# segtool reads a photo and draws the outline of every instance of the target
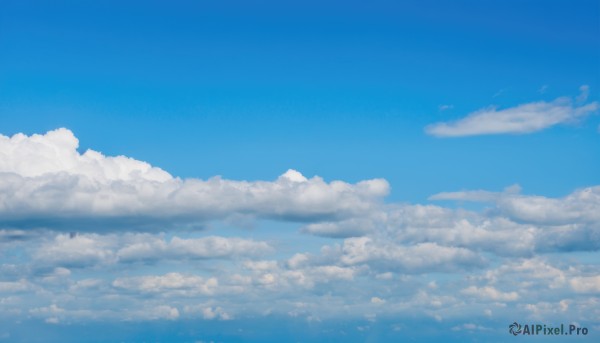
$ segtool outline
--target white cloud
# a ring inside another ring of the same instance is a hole
[[[242,256],[250,257],[253,256],[259,256],[273,251],[273,248],[265,242],[236,238],[229,238],[214,236],[184,239],[178,237],[174,237],[169,241],[155,237],[146,237],[138,242],[133,242],[118,250],[117,255],[120,261],[124,262],[142,260],[167,259],[167,258],[176,259],[197,258],[201,259],[216,258],[226,258]]]
[[[136,320],[177,320],[180,316],[179,310],[175,307],[167,305],[157,305],[159,306],[148,307],[138,310],[133,310],[126,311],[126,318]]]
[[[542,130],[558,124],[574,122],[598,110],[599,106],[597,102],[575,106],[570,98],[559,98],[551,102],[542,101],[523,104],[513,107],[499,110],[493,107],[479,110],[470,114],[463,118],[453,122],[441,122],[429,125],[425,129],[426,133],[438,137],[455,137],[496,134],[524,134]],[[586,101],[589,89],[586,85],[581,87],[582,94],[577,99],[578,104]]]
[[[500,193],[481,191],[468,191],[439,193],[429,198],[433,200],[464,200],[494,203],[495,207],[488,215],[498,222],[493,216],[503,217],[509,221],[505,227],[511,227],[515,228],[506,232],[514,235],[512,241],[507,237],[502,237],[502,232],[494,229],[494,234],[500,238],[499,243],[503,242],[515,245],[526,243],[537,250],[542,251],[549,251],[564,250],[568,251],[581,250],[596,250],[600,248],[600,233],[597,228],[600,227],[600,186],[589,187],[577,190],[562,198],[552,198],[541,196],[521,195],[518,187],[513,186]]]
[[[102,265],[107,266],[119,263],[152,262],[167,260],[216,259],[254,258],[273,252],[274,248],[265,242],[233,237],[210,236],[195,238],[182,238],[175,236],[168,240],[162,235],[153,235],[145,233],[109,234],[103,235],[86,233],[73,236],[65,234],[58,234],[51,238],[43,236],[40,244],[32,248],[32,257],[38,267],[46,268],[56,266],[61,270],[65,267],[79,268]]]
[[[257,231],[239,230],[240,237],[202,236],[192,231],[157,233],[124,232],[65,234],[52,231],[15,229],[1,230],[0,317],[32,318],[65,324],[77,320],[167,320],[192,319],[221,320],[278,315],[325,319],[357,316],[362,320],[383,321],[382,318],[431,318],[456,325],[467,317],[524,318],[532,313],[599,319],[597,296],[600,288],[593,253],[568,254],[572,251],[594,251],[600,247],[600,187],[583,188],[561,198],[522,195],[517,185],[498,193],[484,190],[440,193],[430,199],[488,202],[491,207],[478,212],[432,205],[384,204],[381,200],[388,191],[387,183],[378,181],[354,184],[305,177],[296,171],[289,171],[274,181],[180,180],[139,161],[98,156],[94,161],[77,153],[67,132],[59,131],[55,136],[16,137],[23,142],[41,144],[54,158],[27,172],[15,163],[21,153],[10,155],[13,162],[2,161],[3,174],[0,178],[0,216],[27,227],[25,220],[45,226],[70,230],[78,225],[99,222],[89,230],[101,231],[115,223],[118,230],[144,230],[144,223],[173,221],[190,225],[233,215],[303,220],[302,231],[314,235],[343,238],[336,240],[302,236],[302,244],[296,235],[278,235],[273,243],[250,239]],[[479,330],[479,322],[456,326],[462,330]],[[59,218],[71,218],[77,225],[59,226]],[[14,141],[8,146],[24,148]]]
[[[160,306],[154,309],[154,315],[158,318],[164,318],[172,320],[179,318],[179,313],[178,309],[173,307],[167,306]]]
[[[77,152],[79,141],[69,129],[61,128],[42,135],[36,134],[29,136],[20,133],[10,137],[0,135],[0,152],[3,157],[0,161],[0,172],[13,173],[26,178],[40,177],[44,175],[61,173],[84,176],[91,180],[100,182],[145,180],[150,181],[163,182],[173,178],[163,170],[151,166],[147,163],[122,156],[112,157],[107,157],[96,151],[88,150],[83,154]]]
[[[31,286],[29,282],[25,279],[21,279],[17,281],[0,281],[0,292],[18,292],[25,291],[31,288]]]
[[[102,236],[93,234],[89,235],[78,235],[72,238],[64,234],[59,234],[54,239],[44,243],[38,248],[33,256],[35,260],[39,261],[43,264],[64,266],[69,267],[80,267],[103,263],[114,263],[116,260],[113,249],[116,243],[116,237],[112,236]]]
[[[371,303],[378,305],[386,304],[385,303],[386,301],[378,297],[372,297],[371,299]]]
[[[461,292],[466,295],[494,301],[514,301],[520,298],[519,297],[518,293],[513,291],[511,292],[502,292],[493,287],[489,286],[482,287],[470,286]]]
[[[494,202],[503,213],[516,220],[540,224],[557,225],[579,223],[589,223],[600,224],[600,186],[595,186],[579,189],[562,198],[550,198],[542,196],[533,196],[521,195],[519,186],[512,186],[503,192],[473,191],[447,192],[439,193],[430,197],[431,200],[464,200],[480,202]]]
[[[477,254],[464,248],[444,246],[428,242],[406,246],[386,240],[375,239],[367,237],[345,239],[341,251],[340,261],[346,265],[357,265],[366,263],[373,268],[384,270],[398,270],[409,273],[414,272],[423,273],[429,271],[451,271],[467,267],[482,266],[485,261]]]
[[[289,170],[274,181],[235,181],[214,177],[208,180],[174,178],[166,172],[147,163],[122,156],[107,157],[90,149],[81,155],[77,150],[78,141],[69,129],[59,129],[43,135],[26,136],[18,133],[12,137],[0,136],[0,225],[12,227],[43,227],[68,230],[102,230],[124,227],[134,231],[178,226],[198,226],[208,220],[240,215],[289,220],[304,220],[344,218],[368,211],[379,204],[389,190],[389,184],[381,178],[350,184],[340,181],[325,182],[321,177],[306,178],[297,171]]]
[[[222,320],[231,320],[232,316],[227,313],[220,307],[216,307],[214,308],[210,307],[206,307],[201,309],[201,312],[204,319],[209,320],[217,319]],[[188,312],[193,311],[186,307],[187,311]]]
[[[313,289],[318,285],[328,284],[343,281],[352,281],[357,274],[357,269],[352,267],[329,264],[318,264],[316,260],[310,260],[307,256],[299,257],[296,255],[284,263],[279,263],[276,261],[245,261],[243,265],[246,270],[251,271],[251,283],[263,288],[275,291],[280,291],[294,289]],[[249,282],[242,282],[246,284]],[[294,263],[300,261],[300,263]]]
[[[573,289],[574,290],[579,293],[600,293],[600,275],[595,275],[597,276],[577,277],[570,279],[570,284]]]
[[[307,225],[301,229],[302,232],[325,237],[340,238],[344,238],[356,236],[362,236],[371,232],[375,229],[373,220],[370,218],[353,218],[341,221],[332,221],[313,223]]]
[[[582,85],[580,88],[580,94],[576,99],[577,102],[580,103],[586,102],[589,96],[589,91],[590,89],[588,85]]]
[[[595,186],[577,190],[563,198],[551,198],[540,196],[525,196],[517,194],[503,194],[497,201],[497,205],[502,212],[517,220],[541,224],[554,225],[581,223],[592,223],[596,225],[600,225],[600,186]]]
[[[160,276],[150,276],[128,277],[118,278],[111,283],[115,287],[130,290],[138,291],[146,293],[162,293],[172,291],[184,291],[177,294],[194,295],[209,295],[213,294],[217,291],[219,284],[217,279],[213,277],[206,279],[198,276],[190,275],[185,275],[173,272]]]

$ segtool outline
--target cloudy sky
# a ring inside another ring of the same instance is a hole
[[[503,342],[512,338],[507,329],[512,322],[587,327],[588,336],[559,337],[573,342],[598,341],[600,334],[600,8],[597,1],[371,1],[49,1],[9,0],[0,2],[0,341],[20,342],[77,341],[249,342],[322,341],[367,342],[408,341]],[[551,337],[523,337],[532,341],[557,341]]]

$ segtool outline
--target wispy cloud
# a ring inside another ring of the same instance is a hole
[[[461,119],[451,122],[441,122],[429,125],[424,129],[427,134],[438,137],[456,137],[497,134],[525,134],[540,131],[559,124],[574,122],[591,114],[598,110],[599,106],[597,102],[582,104],[587,100],[589,87],[581,86],[581,93],[577,98],[574,106],[572,98],[562,97],[550,102],[543,101],[528,103],[505,109],[499,109],[492,107],[478,110]]]
[[[444,111],[449,110],[454,108],[454,105],[448,104],[442,104],[444,105],[439,105],[438,107],[439,111]]]
[[[576,102],[579,103],[583,103],[586,101],[587,101],[589,94],[589,86],[587,85],[582,85],[580,88],[580,95],[576,98]]]

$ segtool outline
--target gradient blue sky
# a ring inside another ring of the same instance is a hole
[[[87,278],[105,280],[106,287],[96,291],[120,297],[113,280],[131,275],[168,275],[172,271],[203,276],[244,270],[242,258],[235,256],[212,267],[210,260],[201,260],[202,267],[190,266],[186,258],[146,261],[139,271],[135,264],[119,267],[119,263],[35,265],[64,231],[88,231],[94,246],[116,251],[144,239],[175,236],[190,239],[208,236],[251,239],[276,246],[270,255],[261,259],[279,261],[275,273],[286,273],[284,262],[295,253],[313,253],[312,265],[353,269],[353,283],[365,289],[384,289],[392,300],[413,301],[427,283],[450,284],[448,293],[438,296],[468,295],[487,288],[469,282],[503,266],[535,262],[593,284],[571,288],[587,296],[571,299],[568,290],[549,290],[535,305],[572,301],[574,310],[559,319],[580,321],[592,328],[593,338],[598,339],[600,314],[587,312],[585,304],[599,304],[599,220],[597,198],[583,196],[586,190],[600,195],[600,117],[597,109],[600,89],[600,6],[597,1],[6,1],[0,3],[0,135],[44,134],[55,129],[68,128],[79,139],[78,153],[92,149],[107,156],[123,155],[156,166],[176,177],[205,180],[220,174],[226,180],[275,180],[290,168],[311,179],[316,174],[328,182],[339,179],[359,190],[358,181],[380,178],[389,182],[389,195],[357,195],[357,203],[369,207],[369,213],[320,217],[311,208],[284,210],[283,215],[263,203],[243,209],[229,208],[216,217],[194,217],[203,205],[182,214],[167,213],[160,223],[165,227],[147,234],[145,228],[134,226],[153,217],[151,210],[141,210],[131,225],[102,220],[104,215],[75,208],[70,214],[83,227],[57,226],[54,217],[30,203],[20,212],[20,203],[6,195],[6,206],[0,208],[5,252],[0,254],[5,270],[25,265],[28,272],[7,273],[0,282],[24,280],[36,285],[39,270],[69,271],[72,284]],[[108,310],[86,293],[79,308],[65,299],[65,284],[51,284],[52,296],[16,304],[22,324],[1,324],[0,339],[33,342],[29,328],[53,333],[60,341],[77,341],[76,332],[86,327],[104,327],[102,340],[152,340],[149,327],[162,342],[177,336],[181,341],[208,340],[241,341],[298,337],[298,341],[340,340],[386,341],[407,335],[407,326],[427,328],[409,333],[414,340],[505,341],[510,321],[525,319],[528,309],[524,294],[507,286],[495,300],[504,299],[510,303],[506,311],[477,323],[487,305],[464,299],[470,305],[447,310],[440,321],[433,309],[415,309],[415,318],[387,309],[377,322],[363,313],[330,313],[317,321],[317,312],[288,316],[288,309],[267,308],[259,288],[247,292],[257,298],[236,301],[221,294],[224,307],[234,319],[200,324],[185,315],[180,297],[164,304],[179,309],[181,320],[132,318],[136,325],[125,326],[117,314],[114,323],[101,316],[44,317],[42,309],[71,307],[71,309],[94,311]],[[429,225],[389,221],[396,214],[402,218],[420,204],[435,212],[424,217],[441,216],[455,224],[511,221],[509,232],[538,228],[545,241],[555,232],[569,243],[532,243],[531,251],[504,254],[491,246],[498,243],[453,241],[435,236],[417,237],[410,229]],[[454,267],[441,261],[444,271],[423,266],[396,268],[391,261],[358,265],[331,251],[365,237],[383,244],[392,227],[402,249],[416,242],[434,242],[449,248],[467,249],[488,262]],[[293,288],[278,295],[274,304],[285,300],[316,304],[345,286],[332,281],[316,282],[310,293],[297,292]],[[12,162],[0,165],[0,171],[31,177],[20,166],[44,160],[43,151],[33,159],[9,149],[0,154]],[[272,316],[282,316],[287,329],[278,328],[271,336],[248,335],[240,328],[264,327],[269,332]],[[502,114],[516,113],[518,127],[491,134],[487,131],[502,126]],[[124,305],[144,309],[147,294],[122,300]],[[336,234],[306,227],[328,218]],[[403,287],[378,283],[388,269]],[[31,227],[42,230],[44,238],[14,239],[12,232],[29,237]],[[436,134],[433,127],[462,125],[451,134]],[[465,117],[483,123],[464,135]],[[557,321],[554,310],[541,310],[539,320]],[[179,232],[180,221],[207,229]],[[355,301],[354,294],[342,294],[331,303]],[[550,205],[543,214],[524,213]],[[510,300],[521,317],[512,319]],[[551,214],[565,210],[565,217],[555,218]],[[502,190],[518,184],[520,192]],[[118,235],[141,235],[124,241]],[[543,123],[535,129],[524,128],[531,123]],[[0,296],[8,300],[19,296],[7,293]],[[356,220],[348,230],[343,220]]]

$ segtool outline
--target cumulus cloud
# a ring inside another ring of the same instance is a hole
[[[114,263],[116,259],[113,248],[116,244],[116,237],[112,236],[86,235],[79,235],[71,238],[67,235],[57,235],[54,239],[44,243],[37,249],[33,256],[34,259],[49,265],[59,265],[65,267],[80,267],[104,263]]]
[[[465,248],[442,246],[435,243],[420,243],[408,246],[392,243],[388,241],[378,240],[368,237],[346,239],[341,249],[340,261],[346,265],[355,265],[367,263],[373,268],[384,270],[393,270],[409,273],[413,272],[438,271],[454,271],[458,269],[484,265],[485,261],[477,254]]]
[[[599,107],[597,102],[582,104],[588,99],[589,87],[581,86],[581,94],[576,100],[576,106],[570,98],[563,97],[550,102],[543,101],[528,103],[505,109],[498,109],[494,107],[481,109],[472,113],[461,119],[451,122],[441,122],[429,125],[425,129],[425,133],[438,137],[455,137],[497,134],[524,134],[542,130],[558,124],[575,122],[597,111]]]
[[[520,186],[511,186],[503,192],[473,191],[447,192],[432,195],[429,200],[463,200],[481,202],[493,202],[502,213],[513,219],[524,222],[549,225],[559,225],[581,223],[600,225],[600,186],[595,186],[579,189],[562,198],[550,198],[542,196],[530,196],[520,194]]]
[[[296,289],[313,289],[318,285],[329,284],[341,281],[351,281],[358,274],[358,270],[351,266],[342,266],[330,263],[325,264],[317,259],[313,259],[297,254],[291,258],[285,263],[279,263],[276,261],[246,261],[243,265],[245,270],[251,272],[248,278],[239,277],[235,280],[240,284],[246,285],[251,284],[266,289],[277,291]]]
[[[218,318],[222,320],[230,320],[231,318],[230,316],[219,307],[214,308],[208,307],[203,310],[203,313],[204,319],[213,319]]]
[[[111,234],[102,235],[86,233],[73,236],[65,234],[58,234],[53,237],[43,237],[41,243],[34,248],[29,248],[32,252],[32,258],[38,267],[48,268],[55,266],[61,267],[80,268],[99,265],[107,266],[120,263],[151,262],[170,260],[218,259],[255,258],[273,252],[274,248],[265,242],[235,237],[208,236],[195,238],[183,238],[175,236],[168,239],[161,235],[153,235],[145,233]]]
[[[44,227],[54,229],[77,230],[104,230],[121,227],[140,230],[176,226],[188,227],[202,225],[205,221],[239,215],[299,221],[314,220],[320,218],[342,218],[367,211],[376,206],[389,191],[389,184],[383,179],[368,180],[353,184],[338,181],[326,182],[319,177],[307,178],[297,171],[289,170],[274,181],[235,181],[214,177],[208,180],[175,178],[166,172],[147,163],[122,156],[108,157],[89,149],[81,155],[77,150],[79,142],[70,130],[58,129],[45,134],[28,136],[19,133],[11,137],[0,136],[0,225],[10,228]]]
[[[576,277],[570,280],[570,284],[573,289],[574,290],[579,293],[600,293],[600,274],[595,276]]]
[[[504,232],[510,232],[514,239],[502,236],[501,231],[494,230],[494,234],[502,241],[517,245],[529,242],[530,247],[540,251],[557,251],[600,250],[600,186],[589,187],[576,190],[562,198],[553,198],[520,194],[520,187],[511,186],[503,192],[471,191],[451,192],[439,193],[429,198],[433,200],[464,200],[493,203],[495,207],[487,214],[482,216],[499,223],[503,221],[506,224],[497,227],[514,228]],[[493,218],[507,218],[505,220]]]
[[[466,295],[494,301],[516,301],[519,297],[518,293],[513,291],[511,292],[504,292],[500,291],[493,287],[489,286],[482,287],[470,286],[461,292]]]
[[[125,319],[144,320],[177,320],[180,316],[179,310],[175,307],[167,305],[158,305],[156,306],[148,307],[138,310],[128,310]]]
[[[183,291],[177,294],[196,295],[211,295],[217,291],[219,284],[217,278],[211,278],[205,279],[201,277],[193,275],[186,275],[179,273],[168,273],[168,274],[157,276],[143,276],[118,278],[111,283],[115,287],[130,290],[151,293],[163,293],[175,291]]]
[[[236,238],[229,238],[214,236],[184,239],[178,237],[174,237],[169,241],[159,238],[155,238],[147,237],[143,240],[129,244],[118,250],[117,255],[120,261],[125,262],[143,260],[166,259],[203,259],[259,256],[273,251],[273,248],[265,242]]]
[[[598,209],[589,202],[573,215],[561,215],[561,211],[568,211],[569,206],[560,203],[561,199],[552,199],[560,202],[554,207],[553,215],[560,219],[539,221],[525,219],[512,213],[503,207],[509,198],[529,198],[516,193],[518,187],[510,187],[507,191],[500,193],[483,191],[443,193],[433,199],[468,199],[476,201],[492,201],[496,207],[486,209],[481,212],[468,211],[463,209],[453,209],[430,205],[389,205],[372,212],[370,216],[349,221],[353,223],[363,223],[360,230],[356,230],[356,226],[348,225],[348,221],[318,223],[304,228],[304,232],[329,237],[365,237],[369,239],[368,248],[373,242],[384,250],[393,251],[397,248],[401,250],[414,249],[419,244],[434,243],[442,247],[464,248],[474,253],[492,253],[499,256],[531,256],[536,253],[558,251],[592,251],[600,248],[599,222],[595,220]],[[596,201],[591,196],[588,201]],[[360,242],[351,240],[344,242]],[[324,228],[328,230],[315,230]]]
[[[0,293],[7,292],[18,292],[25,291],[32,288],[28,281],[24,279],[21,279],[17,281],[0,281]]]
[[[327,182],[290,170],[274,181],[182,180],[144,162],[122,157],[107,157],[95,152],[77,153],[77,141],[69,130],[57,130],[44,135],[0,137],[0,239],[0,316],[44,320],[50,323],[67,323],[75,318],[94,319],[156,320],[257,318],[277,313],[309,320],[346,317],[359,312],[361,319],[375,322],[386,317],[424,317],[439,320],[469,316],[507,317],[551,314],[598,319],[600,314],[589,309],[598,304],[599,281],[597,265],[576,262],[579,254],[567,255],[570,251],[592,251],[600,249],[600,188],[596,186],[580,189],[560,198],[524,195],[517,185],[496,193],[485,190],[438,193],[429,199],[485,202],[490,207],[476,211],[425,204],[386,204],[382,200],[390,188],[384,180],[372,180],[351,184],[339,181]],[[297,235],[276,236],[276,240],[267,242],[254,239],[255,230],[240,230],[241,237],[226,237],[189,231],[165,232],[130,232],[171,225],[192,226],[231,216],[245,216],[300,221],[301,232],[333,238],[302,237],[304,244],[298,244]],[[74,231],[99,231],[74,234],[28,229],[35,226]],[[459,328],[474,331],[477,324],[469,323]]]

